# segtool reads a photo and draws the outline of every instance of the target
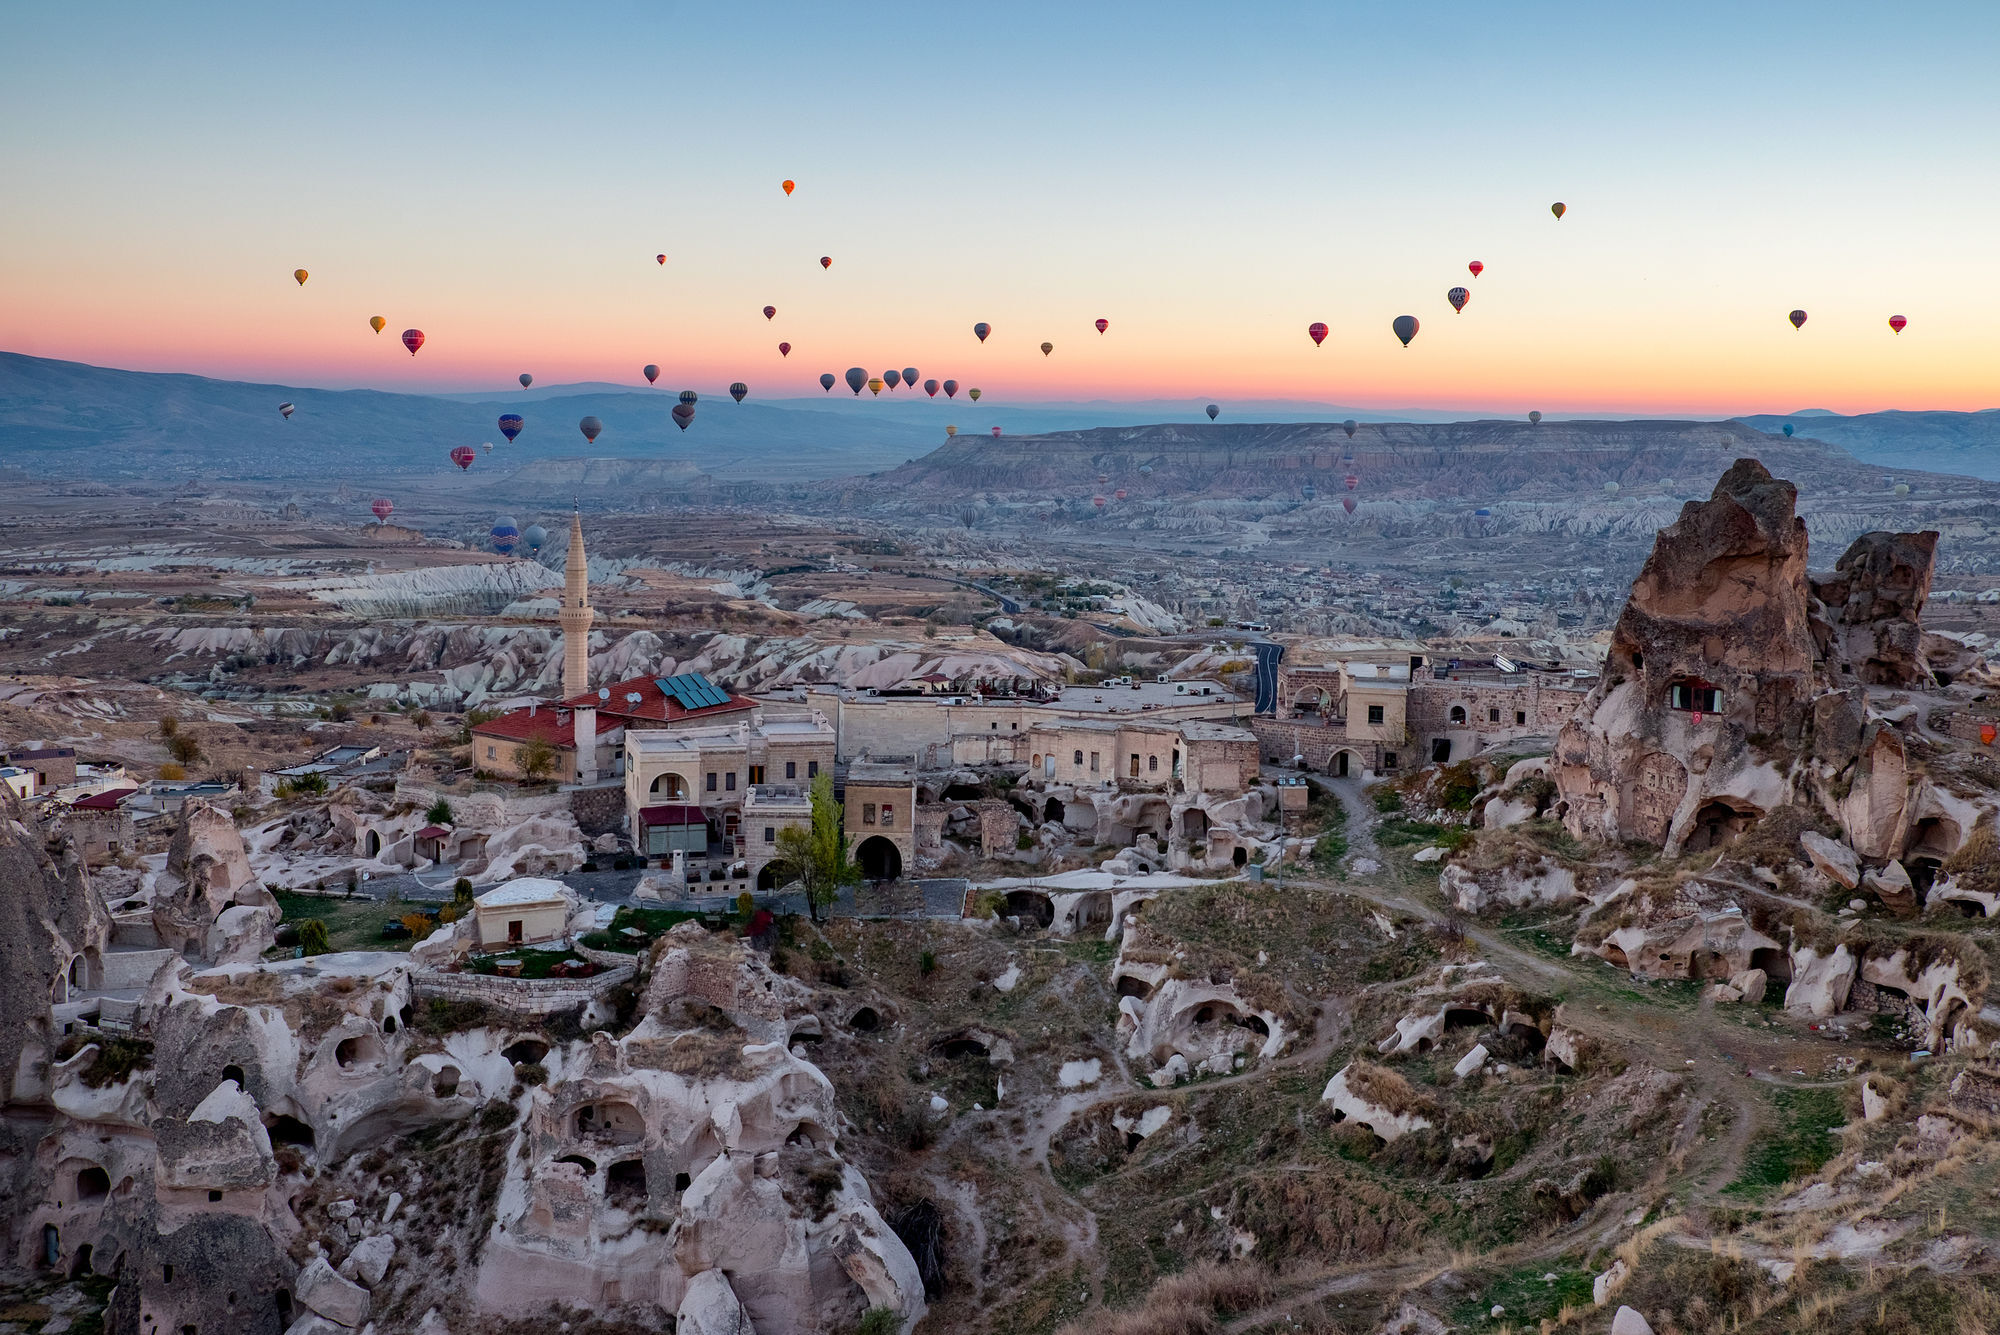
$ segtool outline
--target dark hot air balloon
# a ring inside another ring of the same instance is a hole
[[[663,253],[656,255],[656,263],[662,266],[666,263],[667,256]]]
[[[289,402],[279,404],[279,410],[283,418],[288,420],[295,410],[295,405]]]
[[[890,368],[883,373],[882,380],[891,390],[896,389],[902,382],[901,372],[895,368]]]
[[[1408,315],[1396,317],[1392,324],[1393,331],[1406,349],[1419,330],[1420,324],[1416,317]]]
[[[1480,276],[1484,268],[1483,262],[1477,260],[1469,262],[1468,267],[1469,272],[1476,278]]]
[[[1308,332],[1316,346],[1322,345],[1328,333],[1328,326],[1323,322],[1314,322],[1309,325]]]
[[[1108,328],[1108,320],[1104,318],[1099,318],[1094,322],[1097,330],[1101,335],[1105,333]]]
[[[959,387],[958,382],[952,379],[947,379],[942,382],[942,387],[948,399],[955,397],[955,395]]]
[[[823,269],[829,269],[833,261],[830,256],[823,256],[819,259]]]
[[[308,271],[302,268],[293,271],[293,275],[298,285],[303,286],[309,276]]]
[[[973,387],[968,390],[969,398],[976,402],[981,396],[981,391],[978,387]]]
[[[538,555],[546,545],[548,537],[547,530],[538,524],[531,524],[522,534],[522,538],[532,555]]]
[[[1219,415],[1220,410],[1219,405],[1210,402],[1204,410],[1211,421],[1216,420]]]
[[[795,187],[795,181],[788,179],[781,183],[783,191],[788,197],[792,194]]]
[[[1358,423],[1352,419],[1347,419],[1342,423],[1342,428],[1347,437],[1352,438],[1354,437],[1358,428]]]
[[[906,386],[915,389],[918,385],[918,369],[914,367],[904,367],[902,371],[902,380]]]
[[[836,378],[831,372],[823,374],[818,378],[824,392],[830,390],[836,382]]]
[[[789,342],[779,342],[778,349],[783,357],[788,356],[791,349]]]
[[[678,398],[680,403],[691,407],[698,402],[698,393],[690,389],[685,389],[679,393]]]
[[[775,318],[776,311],[775,305],[767,305],[762,309],[767,321]]]
[[[1045,341],[1039,345],[1045,357],[1049,356],[1052,352],[1053,346],[1052,342]]]
[[[1795,309],[1789,313],[1788,319],[1795,328],[1801,328],[1808,319],[1807,312],[1801,309]]]
[[[655,364],[648,364],[642,368],[642,373],[650,385],[656,383],[661,369]]]
[[[385,327],[387,322],[385,317],[377,315],[370,318],[369,323],[372,329],[379,335]]]
[[[1567,210],[1565,204],[1561,202],[1557,202],[1551,205],[1551,212],[1558,221],[1563,217]]]
[[[450,460],[463,470],[468,470],[476,456],[476,452],[467,446],[461,445],[453,448],[449,453]]]
[[[588,443],[593,443],[603,429],[600,419],[593,415],[589,415],[582,418],[579,423],[579,428]]]
[[[995,426],[991,428],[991,433],[994,438],[1000,438],[1002,434],[1002,428],[999,426]]]
[[[521,387],[525,389],[531,385],[533,380],[532,374],[528,373],[521,373],[518,378]]]
[[[985,322],[977,322],[973,327],[973,331],[980,342],[985,342],[991,331],[991,325]]]
[[[868,378],[866,371],[859,367],[850,367],[845,374],[845,381],[852,392],[857,396],[866,385]]]
[[[739,403],[747,396],[748,388],[744,382],[733,382],[728,391],[734,400]]]
[[[922,387],[927,395],[934,398],[938,392],[940,387],[940,383],[935,377],[924,381]]]
[[[1342,506],[1346,513],[1351,516],[1354,512],[1356,508],[1356,500],[1352,497],[1342,497]]]
[[[494,548],[503,554],[510,554],[518,543],[521,535],[515,520],[509,516],[503,516],[496,520],[489,533]]]
[[[1894,333],[1900,334],[1907,325],[1908,321],[1903,315],[1897,314],[1890,317],[1888,323]]]
[[[1794,434],[1794,427],[1792,423],[1787,423],[1782,426],[1783,433],[1787,438],[1791,438]]]
[[[524,428],[524,419],[520,414],[509,414],[501,415],[497,424],[500,431],[511,444]]]
[[[393,502],[387,498],[377,498],[372,503],[370,508],[378,520],[386,522],[394,510]]]
[[[1468,289],[1461,286],[1450,288],[1447,298],[1457,314],[1461,313],[1468,301],[1470,294]]]
[[[685,431],[695,416],[695,406],[691,403],[684,401],[676,404],[671,411],[671,415],[674,421],[681,430]]]
[[[401,340],[413,357],[425,341],[425,336],[422,330],[412,328],[404,330],[401,336]]]
[[[1543,415],[1539,410],[1531,410],[1528,414],[1528,418],[1532,425],[1539,425]]]

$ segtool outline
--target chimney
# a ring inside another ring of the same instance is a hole
[[[573,709],[574,740],[577,757],[577,783],[593,783],[596,778],[596,724],[597,712],[594,706],[580,706]]]

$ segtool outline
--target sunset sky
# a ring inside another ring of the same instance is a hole
[[[819,372],[913,364],[1006,401],[1189,397],[1560,412],[1691,413],[2000,405],[2000,323],[1992,314],[2000,5],[1571,4],[1034,5],[9,5],[0,65],[0,349],[109,365],[311,385],[501,391],[527,370],[541,383],[638,378],[655,361],[674,385],[754,381],[763,397],[816,394]],[[1408,351],[1389,332],[1404,312],[1424,325]],[[414,360],[396,340],[408,325],[429,337]],[[1445,303],[1457,283],[1473,291],[1462,317]]]

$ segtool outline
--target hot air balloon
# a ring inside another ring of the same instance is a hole
[[[1607,495],[1616,495],[1621,489],[1621,485],[1615,481],[1607,481],[1604,485],[1604,490]]]
[[[883,378],[875,377],[869,379],[866,383],[872,395],[878,397],[884,384]]]
[[[663,253],[656,255],[656,262],[662,266],[666,263],[667,256]]]
[[[1557,220],[1560,220],[1566,212],[1566,205],[1560,201],[1551,205],[1551,211]]]
[[[1354,419],[1347,419],[1342,424],[1342,428],[1347,437],[1351,439],[1355,436],[1359,424]]]
[[[279,405],[279,410],[283,418],[288,420],[295,410],[295,405],[289,402],[284,402]]]
[[[998,426],[991,427],[991,433],[994,438],[1000,438],[1002,434],[1002,428]]]
[[[1092,498],[1093,505],[1100,510],[1104,508],[1106,504],[1106,498],[1101,495],[1094,495]]]
[[[1909,495],[1912,491],[1908,483],[1897,483],[1893,490],[1894,494],[1900,497]]]
[[[1039,345],[1045,357],[1049,356],[1052,352],[1053,346],[1052,342],[1045,341]]]
[[[1897,314],[1890,317],[1888,323],[1894,333],[1900,334],[1907,324],[1907,319],[1903,315]]]
[[[293,275],[298,285],[303,286],[309,276],[308,271],[302,268],[293,271]]]
[[[521,387],[525,389],[531,385],[533,380],[532,374],[528,373],[521,373],[518,378]]]
[[[902,378],[905,385],[913,389],[918,387],[918,369],[914,367],[904,367],[902,371]]]
[[[511,444],[524,428],[524,418],[517,414],[505,414],[500,417],[497,424],[500,431]]]
[[[387,498],[377,498],[372,503],[370,508],[379,521],[386,522],[394,510],[393,502]]]
[[[957,429],[955,425],[947,425],[946,430],[948,438],[954,437],[957,433]]]
[[[1794,433],[1794,426],[1790,423],[1785,423],[1782,428],[1784,435],[1788,438],[1792,437]]]
[[[739,403],[747,396],[748,388],[744,382],[733,382],[728,391],[734,400]]]
[[[1531,410],[1528,414],[1528,418],[1532,425],[1539,425],[1543,415],[1539,410]]]
[[[463,470],[468,470],[477,455],[469,446],[461,445],[453,448],[449,453],[449,458]]]
[[[823,374],[818,378],[824,392],[830,390],[836,382],[836,378],[831,372]]]
[[[522,534],[522,538],[532,555],[538,555],[546,544],[548,537],[547,530],[538,524],[531,524]]]
[[[1105,485],[1109,483],[1109,474],[1099,474],[1096,479],[1099,486]]]
[[[1342,500],[1342,505],[1346,513],[1351,516],[1354,512],[1356,508],[1356,502],[1354,498],[1345,496]]]
[[[951,379],[947,379],[943,382],[942,387],[948,399],[954,397],[959,387],[958,382]]]
[[[866,385],[868,377],[866,371],[859,367],[850,367],[845,374],[845,380],[851,391],[857,396]]]
[[[1315,500],[1317,493],[1316,488],[1312,483],[1308,482],[1302,487],[1302,495],[1305,500],[1310,501]]]
[[[1149,477],[1153,474],[1153,467],[1149,464],[1142,464],[1138,470],[1142,476]]]
[[[594,414],[582,418],[579,423],[579,428],[588,443],[593,443],[603,429],[603,424]]]
[[[1322,345],[1328,333],[1328,326],[1322,322],[1314,322],[1309,325],[1308,332],[1316,346]]]
[[[795,182],[789,179],[782,181],[782,188],[784,192],[788,197],[792,194],[795,187]]]
[[[819,259],[823,269],[829,269],[833,261],[830,256],[823,256]]]
[[[425,335],[421,330],[412,328],[404,330],[401,336],[401,341],[414,357],[425,341]]]
[[[698,393],[690,389],[685,389],[678,394],[678,399],[681,404],[691,407],[698,403]]]
[[[642,373],[650,384],[656,383],[658,377],[661,369],[655,364],[648,364],[642,368]]]
[[[974,387],[969,389],[968,393],[971,400],[976,402],[981,396],[981,389]]]
[[[1480,276],[1484,268],[1483,262],[1478,260],[1470,261],[1467,267],[1469,271],[1475,279]]]
[[[1416,317],[1408,315],[1396,317],[1392,324],[1393,331],[1406,349],[1419,330],[1420,324]]]
[[[1119,488],[1114,493],[1114,499],[1121,501],[1127,499],[1127,490],[1123,488]]]
[[[1475,511],[1475,517],[1482,519],[1490,518],[1492,513],[1489,508],[1480,508]]]
[[[377,315],[370,318],[369,323],[373,330],[379,335],[385,327],[387,322],[385,317]]]
[[[762,309],[767,321],[775,318],[776,311],[775,306],[767,305]]]
[[[1094,322],[1097,330],[1101,335],[1105,333],[1108,328],[1108,319],[1103,318],[1099,318]]]
[[[973,327],[973,331],[980,342],[985,342],[991,331],[991,325],[985,322],[977,322]]]
[[[1220,410],[1219,405],[1212,403],[1206,406],[1205,411],[1209,419],[1212,421],[1216,420],[1219,415]]]
[[[1735,438],[1732,433],[1724,432],[1720,437],[1720,444],[1725,448],[1733,446],[1735,442]]]
[[[1458,286],[1450,289],[1447,295],[1447,299],[1453,307],[1456,313],[1461,313],[1468,301],[1470,294],[1468,288]]]
[[[790,342],[780,342],[778,349],[782,357],[787,357],[791,348]]]
[[[493,547],[503,554],[511,554],[520,539],[520,532],[515,520],[509,516],[502,516],[495,521],[489,534]]]
[[[1350,474],[1344,476],[1344,483],[1347,490],[1354,491],[1358,489],[1360,480],[1358,476]]]
[[[936,378],[924,380],[922,387],[927,395],[934,398],[938,392],[940,387],[940,383]]]
[[[1801,309],[1795,309],[1789,313],[1788,319],[1795,328],[1802,328],[1808,317],[1806,312]]]
[[[494,447],[493,443],[489,441],[483,442],[481,447],[484,452],[490,453]]]
[[[684,401],[675,405],[671,412],[672,418],[680,429],[685,431],[695,416],[695,406],[691,403]]]
[[[890,368],[883,373],[882,380],[891,390],[896,389],[902,382],[901,372],[895,368]]]

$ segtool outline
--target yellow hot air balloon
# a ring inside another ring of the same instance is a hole
[[[884,380],[878,376],[867,381],[867,386],[873,394],[878,396],[884,386]]]
[[[977,388],[973,388],[969,390],[969,395],[972,400],[977,401],[981,396],[981,391]]]
[[[953,437],[957,434],[957,429],[955,425],[947,425],[946,430],[948,438]]]
[[[309,274],[307,270],[301,268],[293,271],[293,275],[297,283],[302,286],[307,281]]]
[[[379,315],[375,315],[369,321],[370,325],[377,334],[381,333],[386,325],[386,318]]]

